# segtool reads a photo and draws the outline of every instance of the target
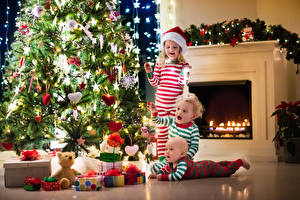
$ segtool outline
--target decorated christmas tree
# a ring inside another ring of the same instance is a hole
[[[63,150],[77,152],[82,150],[89,151],[89,147],[94,146],[99,149],[99,144],[107,135],[118,132],[125,141],[121,148],[126,156],[125,147],[137,145],[139,151],[144,152],[146,148],[146,138],[141,135],[140,130],[143,125],[143,118],[146,113],[146,106],[141,100],[138,85],[138,72],[141,70],[137,54],[127,29],[121,24],[122,20],[118,10],[118,2],[114,0],[32,0],[23,2],[17,22],[18,29],[15,33],[16,40],[12,44],[8,60],[9,64],[6,68],[6,85],[0,113],[0,123],[2,147],[15,150],[18,154],[21,149],[39,148],[54,139],[59,139],[66,144]],[[136,152],[133,157],[138,157]]]

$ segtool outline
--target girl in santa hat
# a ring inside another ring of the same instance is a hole
[[[158,111],[158,116],[163,117],[171,116],[169,117],[175,116],[175,112],[176,98],[180,95],[182,95],[184,91],[188,91],[187,86],[190,68],[191,68],[182,55],[187,51],[186,38],[182,30],[178,26],[171,29],[163,34],[161,39],[162,47],[162,51],[156,64],[153,70],[149,63],[145,63],[144,66],[149,81],[152,86],[157,88],[156,94],[155,105]],[[160,162],[165,162],[165,145],[168,139],[168,127],[166,126],[157,125],[156,128],[158,129],[157,148],[158,157]]]

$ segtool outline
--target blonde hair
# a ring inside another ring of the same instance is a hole
[[[169,40],[167,40],[163,43],[163,47],[158,59],[159,66],[164,67],[165,65],[165,63],[168,58],[167,54],[166,53],[164,48],[165,46],[165,42]],[[180,49],[178,57],[178,62],[181,63],[186,63],[186,61],[182,53],[182,48],[178,45]]]
[[[205,109],[203,105],[199,100],[197,96],[193,93],[186,93],[188,94],[178,96],[176,100],[176,106],[177,106],[179,102],[184,101],[192,104],[193,107],[193,111],[196,116],[196,118],[200,117],[201,119],[203,114],[205,110]]]
[[[169,139],[167,143],[173,143],[174,145],[179,147],[180,149],[181,147],[182,152],[183,152],[187,153],[189,148],[186,139],[183,138],[179,136],[175,136],[175,137]]]

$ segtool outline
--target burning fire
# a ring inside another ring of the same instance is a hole
[[[214,127],[214,121],[210,121],[209,126],[210,126],[209,130],[222,131],[244,131],[246,128],[246,126],[250,126],[250,122],[246,119],[242,122],[228,121],[225,126],[225,123],[220,123],[218,126]]]

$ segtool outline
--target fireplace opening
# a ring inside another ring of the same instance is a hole
[[[207,82],[190,83],[189,88],[190,92],[195,93],[206,109],[202,118],[194,121],[198,125],[200,133],[200,138],[207,139],[252,139],[252,119],[251,96],[251,81],[245,80],[239,81],[229,81]]]

